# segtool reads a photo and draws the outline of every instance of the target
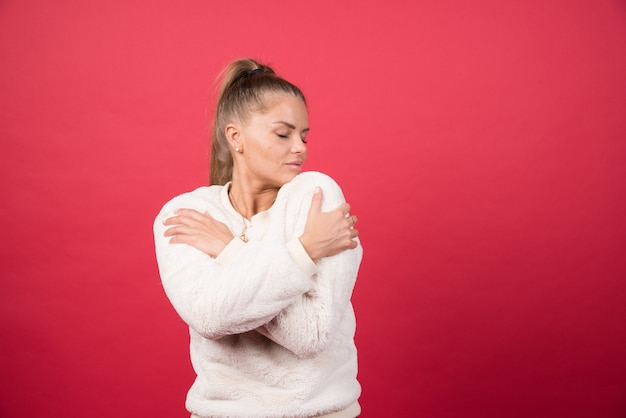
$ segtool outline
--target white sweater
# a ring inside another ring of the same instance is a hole
[[[355,318],[350,300],[362,257],[362,246],[313,263],[297,238],[302,234],[315,187],[320,186],[323,192],[323,212],[334,209],[345,201],[341,189],[329,176],[315,172],[304,172],[279,190],[275,203],[270,209],[254,216],[246,234],[250,242],[244,243],[238,238],[243,228],[243,220],[228,200],[228,185],[203,187],[176,197],[165,205],[155,220],[154,227],[157,260],[164,289],[174,308],[190,328],[190,356],[197,377],[187,395],[186,408],[200,417],[264,417],[309,417],[341,410],[356,402],[362,390],[357,380],[357,352],[354,344]],[[230,228],[235,237],[215,259],[188,245],[170,243],[163,235],[166,229],[162,222],[180,208],[191,208],[210,215]]]

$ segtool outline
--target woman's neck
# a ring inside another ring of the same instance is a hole
[[[246,182],[239,181],[234,177],[229,190],[229,197],[232,205],[241,215],[248,219],[250,219],[258,213],[268,210],[273,204],[276,198],[279,189],[267,187],[256,187]]]

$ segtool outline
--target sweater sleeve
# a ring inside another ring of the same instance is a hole
[[[274,318],[279,312],[299,299],[301,295],[312,288],[311,277],[293,260],[284,244],[276,240],[251,241],[236,250],[237,262],[221,263],[191,246],[183,244],[170,244],[168,238],[164,237],[165,227],[162,222],[173,214],[175,209],[183,207],[204,211],[200,203],[187,195],[182,195],[165,205],[154,221],[155,248],[160,275],[164,289],[175,310],[189,326],[204,337],[214,339],[255,329]]]
[[[313,278],[312,288],[297,298],[268,323],[258,329],[259,332],[301,357],[311,357],[324,350],[335,337],[343,317],[351,311],[351,298],[362,256],[362,248],[357,238],[358,245],[356,249],[344,251],[334,256],[323,258],[317,262],[318,272]],[[334,209],[345,201],[341,189],[330,177],[316,173],[311,175],[314,185],[308,186],[309,192],[302,200],[299,216],[307,216],[310,205],[312,193],[316,185],[321,187],[323,192],[323,203],[322,210],[327,211]],[[300,231],[296,228],[298,236]]]

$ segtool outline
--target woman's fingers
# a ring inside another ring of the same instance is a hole
[[[176,215],[189,217],[198,221],[202,221],[206,219],[206,218],[211,216],[207,213],[201,213],[193,209],[190,209],[182,208],[175,211]]]
[[[320,187],[316,187],[312,198],[311,205],[309,210],[309,214],[313,214],[320,213],[321,211],[322,204],[323,200],[323,193]]]
[[[175,212],[175,215],[167,219],[162,223],[167,226],[172,225],[184,225],[193,226],[208,225],[206,224],[214,219],[207,214],[203,214],[197,211],[190,209],[180,209]]]
[[[346,202],[343,203],[337,207],[337,211],[338,210],[342,213],[345,218],[349,217],[349,212],[351,208],[351,206]]]
[[[192,226],[182,224],[178,224],[169,228],[164,232],[164,236],[172,236],[185,234],[186,235],[195,235],[201,233],[201,230]]]

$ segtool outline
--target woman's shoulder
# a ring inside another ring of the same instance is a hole
[[[319,187],[322,191],[324,195],[324,202],[331,204],[338,202],[340,203],[346,200],[340,187],[334,179],[328,175],[317,171],[308,171],[299,174],[282,188],[280,193],[287,199],[299,201],[302,200],[309,202],[316,188]]]
[[[335,188],[339,187],[337,183],[333,178],[326,174],[316,171],[306,171],[308,172],[303,172],[296,176],[290,183],[296,186],[308,186],[306,185],[318,186],[322,188],[330,187]]]

